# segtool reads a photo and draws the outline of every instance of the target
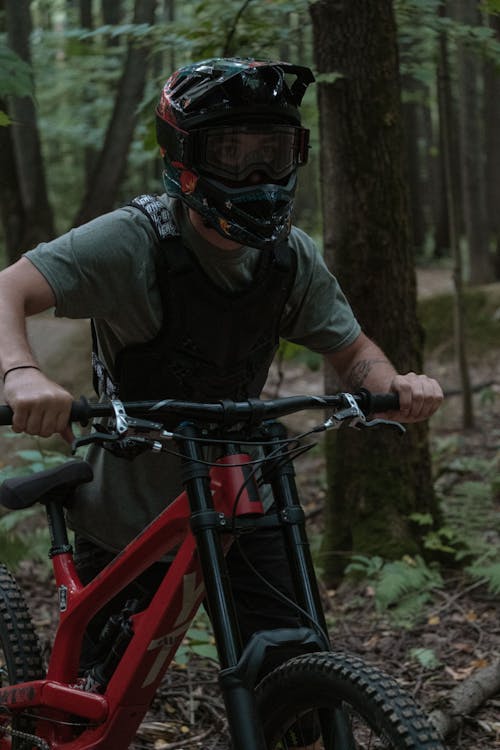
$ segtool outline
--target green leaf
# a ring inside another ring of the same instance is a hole
[[[17,452],[17,455],[25,461],[30,462],[36,461],[40,461],[41,457],[40,451],[36,449],[31,450],[30,448],[25,450],[21,450]]]
[[[218,658],[216,647],[214,645],[205,643],[191,646],[191,651],[197,655],[217,662]]]
[[[327,73],[321,73],[315,75],[316,83],[323,84],[321,83],[330,84],[335,83],[337,80],[345,77],[344,75],[338,72],[331,72]]]
[[[420,647],[411,649],[410,654],[413,659],[414,659],[423,667],[430,670],[438,668],[441,664],[437,657],[432,649]]]
[[[8,115],[0,109],[0,127],[9,125],[13,122],[12,121]]]
[[[490,592],[496,595],[500,593],[500,562],[494,562],[496,563],[482,565],[478,564],[472,565],[467,568],[467,572],[475,579],[483,579],[487,585]]]
[[[20,58],[15,52],[8,47],[0,43],[0,96],[3,97],[11,95],[16,96],[32,96],[34,92],[31,66]]]

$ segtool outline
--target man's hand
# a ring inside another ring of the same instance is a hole
[[[399,411],[385,414],[386,418],[402,422],[409,423],[426,420],[434,414],[443,401],[443,393],[441,387],[437,381],[425,375],[411,372],[404,375],[396,375],[393,379],[390,386],[391,391],[398,393],[400,406]]]
[[[380,348],[362,332],[354,342],[340,351],[329,354],[326,358],[335,369],[345,388],[353,392],[365,388],[374,393],[396,392],[399,396],[400,410],[377,415],[384,418],[406,423],[422,421],[433,415],[442,403],[443,395],[441,387],[437,381],[425,375],[412,372],[403,375],[399,374]]]
[[[14,412],[12,427],[14,432],[47,437],[58,432],[67,442],[71,443],[73,439],[73,434],[69,424],[70,411],[73,398],[66,390],[48,378],[36,368],[27,368],[25,369],[16,369],[6,375],[4,385],[4,394],[5,400]]]

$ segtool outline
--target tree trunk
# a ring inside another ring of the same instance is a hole
[[[117,26],[121,23],[123,23],[124,17],[123,3],[122,0],[102,0],[101,4],[103,23],[110,26]],[[113,36],[109,35],[106,42],[108,47],[118,47],[122,43],[122,39],[120,35]]]
[[[92,29],[93,27],[92,4],[92,0],[79,0],[79,12],[80,24],[83,29]]]
[[[498,93],[500,86],[500,75],[497,65],[489,60],[484,65],[484,112],[485,134],[485,174],[487,218],[489,231],[488,238],[492,246],[494,254],[495,277],[500,280],[500,184],[499,180],[500,170],[500,100]],[[489,18],[489,26],[494,29],[497,44],[500,40],[500,17],[492,14]]]
[[[487,226],[483,161],[484,143],[481,124],[482,116],[479,93],[481,88],[480,65],[477,52],[468,48],[464,42],[458,42],[457,50],[459,130],[462,176],[462,190],[465,226],[469,262],[468,277],[471,284],[487,283],[493,281],[493,267],[489,246]],[[458,20],[474,27],[479,24],[478,3],[474,0],[454,0],[448,3],[449,12]]]
[[[79,225],[113,208],[115,203],[120,184],[125,173],[128,153],[137,119],[136,111],[143,95],[148,63],[148,44],[130,41],[122,77],[119,84],[114,109],[106,134],[102,150],[92,175],[89,186],[74,224]],[[145,23],[153,25],[156,4],[156,0],[135,0],[134,24]]]
[[[316,67],[320,74],[318,89],[320,121],[325,258],[342,283],[365,332],[380,344],[400,372],[421,369],[422,332],[416,318],[416,280],[410,244],[406,188],[403,181],[400,95],[395,25],[391,0],[357,2],[318,0],[311,5]],[[426,424],[411,425],[403,438],[390,430],[356,432],[348,429],[331,435],[327,445],[328,510],[325,543],[327,577],[333,582],[343,570],[348,554],[359,553],[394,558],[421,550],[419,530],[413,527],[408,516],[415,511],[437,513],[432,483]],[[334,82],[321,81],[321,74],[339,74]],[[337,386],[327,372],[326,388],[329,392]]]
[[[407,181],[409,189],[409,198],[412,232],[412,243],[417,252],[422,252],[424,248],[428,230],[425,211],[428,192],[424,183],[422,163],[422,150],[421,143],[423,139],[423,104],[418,100],[423,94],[423,86],[408,76],[404,83],[405,89],[410,96],[402,107],[404,131],[404,139],[407,173]]]
[[[87,191],[90,186],[90,177],[95,167],[97,160],[97,152],[95,147],[87,145],[84,150],[84,190]],[[88,30],[92,30],[94,26],[91,0],[79,0],[79,17],[81,28]],[[95,90],[93,84],[85,80],[81,84],[81,93],[82,101],[86,104],[92,102],[95,95]],[[85,113],[86,127],[90,129],[94,127],[94,122],[95,116],[91,108],[85,107]],[[90,49],[94,43],[93,38],[87,38],[79,41],[83,46]]]
[[[431,188],[433,201],[434,231],[434,257],[437,259],[449,256],[451,245],[446,187],[446,178],[443,155],[443,145],[441,123],[439,123],[438,148],[438,154],[431,161]]]
[[[472,428],[474,423],[472,393],[469,375],[465,337],[463,274],[462,259],[459,238],[458,203],[459,187],[453,171],[453,147],[452,140],[453,124],[452,99],[446,31],[441,31],[439,38],[438,77],[438,98],[442,148],[445,171],[449,224],[449,231],[454,267],[453,275],[455,292],[454,299],[454,329],[455,349],[461,385],[462,397],[462,422],[465,429]],[[440,14],[445,17],[445,7],[441,5]]]
[[[0,127],[0,152],[2,156],[2,168],[0,172],[0,208],[2,225],[5,237],[6,259],[7,263],[12,263],[20,257],[23,244],[24,210],[17,174],[14,151],[14,147],[11,135],[12,127]],[[0,99],[0,110],[7,111],[7,105]]]
[[[11,97],[8,103],[8,110],[13,123],[11,130],[15,158],[16,172],[23,204],[23,215],[18,217],[17,225],[22,224],[23,229],[17,248],[10,248],[14,257],[41,241],[54,237],[53,216],[48,197],[43,160],[37,122],[37,117],[34,100],[27,97]],[[9,46],[27,63],[31,65],[30,38],[32,27],[29,0],[5,0],[5,13]]]

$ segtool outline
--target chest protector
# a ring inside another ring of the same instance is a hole
[[[202,269],[193,253],[184,246],[170,216],[167,224],[159,222],[164,205],[152,196],[142,196],[131,203],[146,213],[155,227],[160,243],[160,250],[156,270],[163,311],[163,324],[158,334],[148,342],[125,347],[118,353],[115,363],[114,391],[123,400],[151,400],[169,398],[200,401],[241,400],[259,396],[267,378],[269,368],[278,347],[281,317],[295,279],[296,259],[294,251],[287,243],[273,251],[263,251],[252,281],[244,288],[236,292],[225,291],[215,284]]]

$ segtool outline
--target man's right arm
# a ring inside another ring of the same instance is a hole
[[[38,368],[38,363],[29,343],[26,330],[26,318],[54,306],[55,302],[53,290],[44,277],[25,257],[0,272],[0,370],[4,377],[4,398],[14,411],[13,431],[46,437],[60,432],[66,440],[71,440],[71,431],[68,426],[72,397],[68,392],[45,376]]]

